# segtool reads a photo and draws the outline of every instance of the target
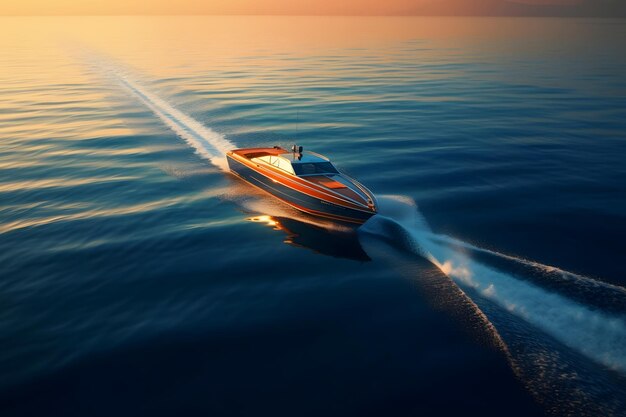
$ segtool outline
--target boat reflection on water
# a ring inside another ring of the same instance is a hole
[[[271,216],[267,215],[259,215],[246,218],[250,221],[267,225],[273,229],[284,232],[287,236],[283,242],[298,247],[308,249],[319,254],[340,258],[345,258],[362,262],[370,261],[371,260],[361,246],[358,239],[356,228],[343,228],[338,230],[330,229],[297,220],[284,217]]]

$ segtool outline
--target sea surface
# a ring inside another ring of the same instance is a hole
[[[258,17],[0,17],[0,416],[625,416],[626,408],[626,20],[605,19]],[[225,171],[224,152],[230,148],[295,144],[329,156],[339,168],[360,180],[377,195],[381,212],[357,229],[303,215],[246,185]]]

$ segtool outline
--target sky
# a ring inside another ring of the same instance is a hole
[[[626,0],[0,0],[0,15],[192,15],[221,15],[226,14],[263,15],[447,15],[572,16],[591,16],[626,17]]]

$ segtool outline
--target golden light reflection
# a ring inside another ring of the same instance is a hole
[[[257,216],[250,217],[245,220],[257,223],[261,223],[275,230],[282,231],[286,234],[286,236],[283,242],[287,244],[297,246],[301,246],[294,242],[294,239],[297,235],[287,228],[283,226],[280,222],[271,216],[267,215],[259,215]]]
[[[89,177],[77,179],[59,178],[52,178],[35,180],[17,181],[4,183],[0,183],[0,192],[6,192],[28,190],[36,190],[48,188],[63,188],[76,187],[86,185],[104,184],[108,183],[133,180],[138,178],[133,176],[117,176],[113,177]]]
[[[341,229],[333,228],[328,228],[302,221],[289,217],[275,217],[268,215],[259,215],[249,217],[245,220],[261,224],[274,230],[278,230],[285,234],[283,242],[284,243],[297,248],[305,249],[317,254],[334,257],[345,258],[363,262],[371,260],[361,246],[354,228]]]
[[[294,238],[298,235],[282,225],[279,221],[268,215],[260,215],[256,216],[247,218],[247,220],[258,223],[262,223],[270,227],[274,230],[283,231],[286,235],[286,236],[283,242],[287,244],[302,247],[294,242]]]
[[[271,227],[275,230],[282,230],[280,223],[268,215],[260,215],[258,216],[250,217],[246,219],[246,220],[259,223],[263,223]]]
[[[160,209],[180,203],[184,199],[178,198],[170,198],[127,206],[103,209],[99,208],[72,213],[64,213],[45,217],[22,219],[5,223],[0,223],[0,234],[28,227],[36,227],[64,221],[86,220],[86,219],[110,217],[115,216],[123,216],[135,214],[145,214],[151,211]]]

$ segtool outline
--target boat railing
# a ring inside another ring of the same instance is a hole
[[[356,181],[351,182],[364,193],[368,198],[368,203],[374,204],[374,202],[373,193],[368,189]]]

